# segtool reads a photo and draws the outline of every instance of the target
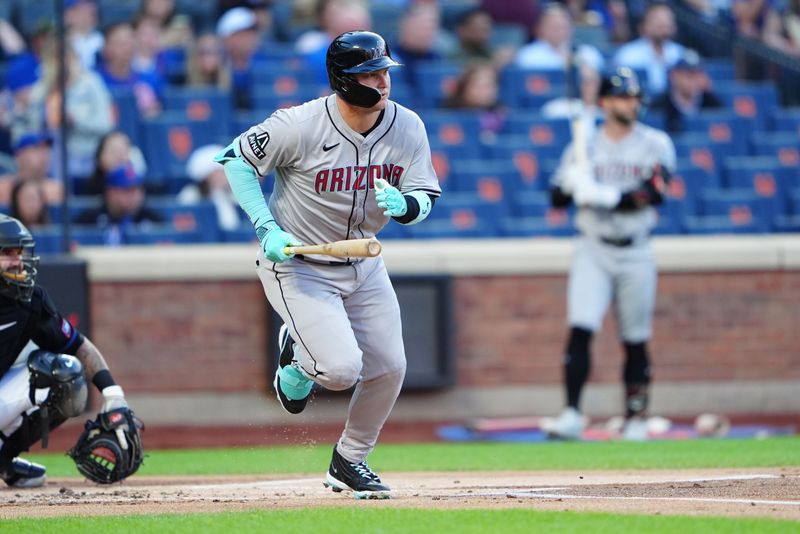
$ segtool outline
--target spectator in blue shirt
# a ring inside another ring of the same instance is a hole
[[[159,114],[161,110],[159,95],[163,81],[157,74],[137,72],[134,67],[135,38],[133,26],[126,21],[109,26],[105,31],[105,44],[102,51],[102,60],[97,69],[109,89],[121,88],[128,89],[134,94],[139,112],[146,117],[151,117]]]

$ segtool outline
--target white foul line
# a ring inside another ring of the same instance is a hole
[[[554,494],[505,493],[510,497],[533,497],[555,499],[593,499],[616,500],[642,500],[665,501],[709,502],[713,503],[746,504],[782,505],[791,506],[800,506],[800,501],[780,501],[749,499],[698,498],[686,497],[658,497],[598,496]]]

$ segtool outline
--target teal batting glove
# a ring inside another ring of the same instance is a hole
[[[390,185],[386,180],[380,179],[375,179],[375,196],[377,205],[385,210],[383,215],[393,217],[400,217],[406,214],[407,210],[407,203],[405,198],[401,192],[395,187]]]
[[[286,254],[285,248],[291,246],[299,246],[303,244],[292,235],[284,231],[277,226],[261,226],[256,231],[266,258],[277,263],[283,263],[295,255],[293,254]]]

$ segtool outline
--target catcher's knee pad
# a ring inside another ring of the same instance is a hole
[[[48,396],[42,405],[53,409],[66,418],[74,417],[82,413],[87,404],[88,396],[88,387],[81,362],[74,356],[54,353],[39,349],[30,353],[28,360],[28,367],[30,374],[30,388],[31,402],[35,403],[35,391],[39,389],[50,388]]]

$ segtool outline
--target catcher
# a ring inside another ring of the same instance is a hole
[[[15,218],[0,214],[0,476],[10,487],[27,488],[42,486],[46,479],[46,467],[22,459],[18,455],[40,440],[46,448],[48,433],[70,418],[80,415],[87,405],[89,379],[102,394],[102,406],[96,420],[87,421],[85,430],[70,454],[82,474],[96,483],[113,483],[134,473],[142,463],[142,447],[139,434],[142,425],[129,409],[121,387],[115,382],[102,355],[92,342],[73,327],[58,311],[46,291],[35,283],[39,258],[34,255],[34,239],[26,227]]]

